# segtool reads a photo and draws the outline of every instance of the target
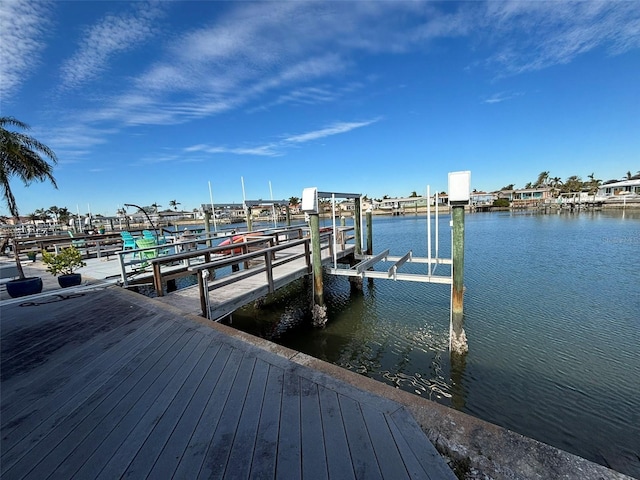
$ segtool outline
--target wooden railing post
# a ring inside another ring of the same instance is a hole
[[[275,290],[273,275],[272,258],[272,252],[268,251],[264,253],[265,263],[265,268],[266,270],[269,293],[273,293]]]
[[[206,236],[207,240],[206,242],[208,247],[212,247],[212,243],[210,237],[210,221],[211,215],[208,211],[204,211],[204,220]]]
[[[160,262],[153,262],[152,264],[154,283],[155,290],[158,297],[162,297],[164,294],[163,289],[163,285],[161,271],[161,267]]]
[[[126,255],[126,253],[119,253],[118,256],[121,269],[121,277],[123,284],[124,288],[128,286],[128,282],[126,272],[126,267],[124,262],[124,258]]]
[[[362,235],[361,212],[361,200],[359,196],[354,199],[354,208],[355,246],[355,255],[362,255]]]
[[[206,297],[206,293],[205,291],[208,287],[203,277],[203,270],[198,270],[197,275],[199,292],[202,316],[208,319],[209,313],[207,310]]]
[[[250,232],[253,230],[252,221],[252,211],[251,207],[247,207],[246,213],[247,231]]]
[[[307,267],[307,269],[308,273],[312,273],[312,262],[311,257],[310,240],[304,243],[305,252],[305,256]]]

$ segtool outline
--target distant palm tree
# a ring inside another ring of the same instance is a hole
[[[57,160],[55,153],[48,147],[32,137],[23,133],[7,130],[4,126],[11,126],[26,130],[30,129],[29,125],[12,117],[0,117],[0,184],[3,190],[3,196],[9,211],[17,223],[19,222],[19,211],[9,181],[11,176],[18,176],[27,186],[34,180],[42,181],[49,180],[56,189],[57,187],[52,171],[53,167],[42,156],[48,157],[55,164]],[[14,248],[14,255],[20,279],[26,278],[20,262],[18,248]]]
[[[118,208],[116,213],[119,217],[123,217],[125,220],[125,224],[128,231],[130,228],[130,222],[129,217],[125,208]]]
[[[598,179],[595,178],[595,174],[591,173],[588,177],[590,179],[588,183],[589,191],[588,193],[592,194],[594,203],[595,203],[595,197],[598,190],[602,183],[602,180]]]
[[[169,206],[170,208],[173,207],[176,212],[177,210],[177,206],[181,204],[182,203],[175,201],[177,200],[172,200],[169,202]]]
[[[556,177],[551,178],[549,182],[550,182],[551,189],[553,196],[556,193],[563,182],[562,182],[561,178],[556,176]]]
[[[564,181],[562,189],[563,192],[579,192],[583,189],[583,184],[582,180],[580,176],[573,175],[570,176]]]
[[[534,185],[536,187],[540,187],[545,186],[549,178],[549,171],[544,171],[539,174],[537,179]]]

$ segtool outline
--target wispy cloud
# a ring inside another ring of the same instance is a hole
[[[500,92],[492,95],[482,100],[482,103],[491,104],[499,103],[513,99],[523,95],[523,92]]]
[[[202,152],[210,154],[226,154],[243,155],[266,156],[275,157],[283,155],[285,149],[296,145],[331,136],[346,133],[356,129],[365,127],[373,124],[381,120],[381,118],[376,118],[371,120],[359,122],[338,122],[314,131],[306,132],[301,134],[285,136],[279,141],[252,147],[241,147],[213,146],[202,144],[193,145],[183,150],[188,153],[197,153]]]
[[[10,94],[15,93],[40,63],[40,54],[45,48],[48,29],[51,25],[49,21],[51,2],[34,2],[30,0],[3,0],[0,5],[0,97],[3,103],[8,101]]]
[[[65,62],[61,68],[62,88],[74,88],[94,79],[110,67],[109,62],[114,55],[136,48],[159,31],[155,22],[163,11],[158,2],[152,1],[136,2],[134,11],[117,15],[113,14],[108,15],[99,22],[86,30],[81,40],[78,52]]]
[[[373,119],[373,120],[362,122],[340,122],[318,130],[290,136],[284,139],[282,143],[303,143],[338,134],[346,133],[352,130],[370,125],[380,120],[378,119]]]
[[[485,60],[488,67],[498,67],[503,75],[512,75],[544,69],[554,65],[569,63],[578,56],[597,48],[607,49],[611,55],[623,53],[631,49],[640,47],[640,3],[632,1],[596,1],[526,2],[519,0],[512,0],[504,2],[488,2],[481,21],[477,27],[487,30],[486,42],[502,45]]]
[[[238,147],[216,146],[199,145],[185,148],[184,151],[189,153],[194,152],[201,152],[211,154],[225,154],[242,155],[265,156],[275,157],[283,154],[276,149],[276,143],[252,147]]]
[[[530,2],[511,0],[503,2],[465,2],[444,6],[426,2],[280,2],[223,4],[222,11],[210,25],[174,34],[162,57],[133,81],[133,88],[109,99],[109,107],[95,116],[133,124],[173,124],[216,115],[242,107],[250,113],[285,104],[305,104],[324,103],[337,100],[339,87],[327,81],[334,79],[354,79],[359,67],[358,55],[412,52],[428,48],[434,40],[445,38],[467,38],[472,41],[481,65],[494,70],[496,75],[513,75],[571,61],[577,56],[597,47],[606,47],[613,55],[638,46],[640,14],[637,2]],[[132,96],[144,97],[146,101],[135,105],[125,101]],[[97,57],[102,58],[121,47],[117,42]],[[496,97],[487,102],[504,101]]]
[[[604,1],[552,2],[509,0],[498,2],[287,2],[197,2],[203,15],[182,30],[171,22],[171,10],[183,8],[179,2],[148,1],[114,5],[111,13],[87,26],[74,53],[60,66],[63,93],[102,79],[106,71],[115,79],[103,90],[97,90],[91,98],[78,96],[72,100],[90,103],[90,108],[78,105],[73,117],[79,123],[91,125],[115,125],[116,130],[133,125],[174,125],[238,110],[253,113],[283,105],[311,106],[350,99],[345,84],[367,85],[366,77],[386,74],[367,61],[374,55],[426,53],[441,39],[457,38],[460,43],[466,41],[478,64],[496,75],[515,75],[568,62],[598,47],[614,55],[640,47],[640,1]],[[57,4],[24,0],[0,1],[1,96],[15,92],[37,68],[50,25],[45,20]],[[139,55],[141,63],[122,70],[118,61],[125,61],[123,53],[145,53],[154,38],[153,56]],[[293,136],[290,145],[332,133],[336,126]],[[258,147],[256,155],[277,155],[283,144]],[[484,103],[497,103],[511,99],[518,94],[500,93],[484,99]],[[78,136],[76,144],[78,150],[95,145],[95,138]],[[254,152],[254,147],[227,147],[230,153]]]

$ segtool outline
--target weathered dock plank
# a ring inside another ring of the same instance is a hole
[[[323,479],[328,478],[328,474],[326,462],[326,457],[325,442],[318,442],[317,438],[324,438],[326,442],[331,442],[331,432],[324,432],[322,422],[319,397],[318,392],[318,385],[304,378],[300,378],[300,394],[301,426],[302,474],[303,478],[312,478]]]
[[[339,399],[343,420],[347,434],[347,441],[356,478],[363,479],[379,479],[383,478],[373,446],[370,439],[362,413],[360,404],[351,398],[341,395]]]
[[[349,451],[349,448],[337,393],[321,385],[318,385],[321,410],[321,414],[325,436],[325,443],[327,466],[329,478],[354,479],[355,477],[351,460],[345,453]]]
[[[293,375],[291,371],[287,370],[284,377],[283,391],[280,422],[280,430],[278,440],[276,479],[289,479],[293,480],[301,478],[302,473],[301,468],[301,447],[300,438],[301,434],[300,413],[300,392],[299,377]]]
[[[249,478],[252,457],[261,415],[261,411],[267,384],[269,380],[269,364],[259,358],[256,363],[238,424],[224,469],[220,468],[224,473],[224,479],[242,479]],[[221,458],[218,463],[222,464]]]
[[[276,464],[278,445],[280,418],[284,379],[284,370],[270,363],[268,378],[260,414],[260,418],[256,433],[256,437],[250,471],[249,478],[275,478]]]
[[[137,478],[135,459],[139,457],[155,460],[179,419],[184,415],[190,399],[207,371],[218,356],[222,346],[205,337],[201,341],[198,349],[194,350],[194,355],[201,355],[195,361],[193,367],[186,376],[175,376],[173,380],[176,389],[171,385],[166,390],[142,416],[134,428],[127,436],[127,441],[120,444],[107,461],[102,470],[90,478],[121,478],[126,471],[131,478]],[[153,453],[146,453],[145,448],[151,449]],[[145,473],[150,469],[150,465],[146,464]]]
[[[114,287],[57,302],[54,316],[36,315],[42,305],[21,306],[15,303],[3,310],[3,366],[20,358],[16,345],[26,347],[39,360],[22,368],[16,363],[1,382],[3,406],[11,414],[7,419],[3,408],[0,474],[3,479],[50,478],[395,478],[455,478],[407,411],[392,401],[358,389],[332,377],[225,334],[219,328],[174,314],[151,300]],[[58,322],[59,331],[68,331],[69,341],[66,345],[61,335],[45,336],[53,328],[48,322]],[[100,318],[77,322],[87,311],[100,312]]]

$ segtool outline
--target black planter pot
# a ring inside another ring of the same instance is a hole
[[[29,278],[13,280],[6,283],[7,292],[12,298],[16,298],[29,295],[36,294],[42,292],[43,284],[41,277],[29,277]]]
[[[66,274],[58,276],[58,281],[59,285],[63,288],[80,285],[82,281],[81,274],[77,273],[71,274]]]

